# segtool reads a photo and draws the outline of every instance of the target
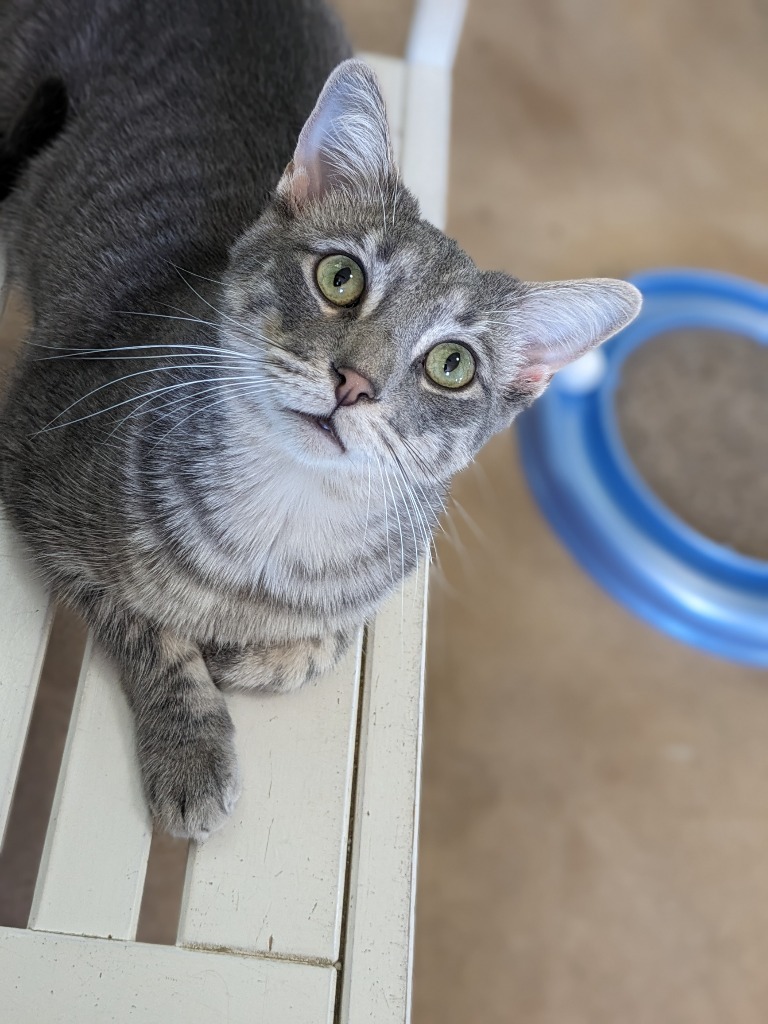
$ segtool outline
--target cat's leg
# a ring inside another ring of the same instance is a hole
[[[137,751],[145,793],[152,814],[161,827],[173,835],[201,841],[225,823],[241,793],[234,739],[234,727],[222,695],[213,681],[197,645],[137,619],[101,608],[95,616],[91,607],[88,617],[106,649],[119,664],[122,684],[135,720]]]
[[[244,690],[249,689],[273,692],[290,692],[317,678],[333,667],[350,644],[353,634],[341,630],[325,636],[272,646],[262,645],[212,647],[205,650],[205,659],[214,682],[222,689]]]

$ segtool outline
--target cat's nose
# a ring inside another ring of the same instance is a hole
[[[336,370],[341,379],[335,390],[336,399],[339,406],[351,406],[364,396],[370,399],[374,399],[374,388],[370,381],[351,368],[341,367]]]

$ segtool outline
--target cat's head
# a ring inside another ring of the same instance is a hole
[[[268,383],[254,398],[289,456],[310,465],[355,473],[377,461],[389,464],[397,460],[410,477],[445,481],[471,460],[487,439],[542,393],[555,372],[628,324],[640,310],[640,293],[626,282],[602,279],[529,284],[501,273],[481,271],[456,243],[420,217],[417,202],[401,182],[393,157],[384,104],[374,74],[361,62],[350,59],[334,70],[299,138],[295,153],[266,212],[235,247],[226,279],[225,300],[227,345],[259,349]]]

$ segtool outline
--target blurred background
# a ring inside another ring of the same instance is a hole
[[[453,487],[457,503],[439,541],[430,604],[424,782],[416,937],[414,1024],[723,1024],[763,1024],[768,1000],[768,674],[716,660],[665,637],[613,602],[569,557],[532,505],[509,434],[494,440]],[[707,267],[768,281],[768,8],[761,0],[642,0],[471,0],[455,71],[448,229],[481,265],[534,279],[628,274],[647,267],[676,265]],[[335,0],[358,48],[402,54],[413,4],[404,0]]]
[[[657,632],[613,601],[576,565],[547,527],[523,483],[514,438],[505,432],[455,483],[452,510],[439,541],[431,586],[423,801],[417,912],[414,1024],[765,1024],[768,998],[768,674],[710,658]],[[709,267],[768,282],[768,7],[763,0],[613,0],[471,0],[455,72],[448,229],[481,265],[533,279],[629,274],[648,267],[674,265]],[[25,756],[30,765],[50,764],[48,787],[55,776],[74,679],[62,686],[61,666],[74,664],[81,635],[62,617],[56,625],[61,662],[47,669]],[[413,9],[410,0],[334,0],[358,48],[400,55]],[[34,771],[23,773],[1,870],[32,885],[35,868],[28,853],[43,842],[46,800]],[[0,920],[23,925],[26,909],[10,889],[0,890]],[[148,880],[148,904],[168,896],[161,863]]]

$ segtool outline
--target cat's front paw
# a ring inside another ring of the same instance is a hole
[[[201,842],[224,824],[234,808],[241,791],[241,784],[231,725],[227,733],[219,729],[201,729],[195,737],[178,743],[175,747],[158,750],[150,757],[144,757],[142,766],[145,790],[150,809],[158,825],[172,835]]]

